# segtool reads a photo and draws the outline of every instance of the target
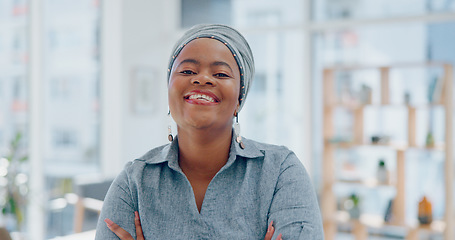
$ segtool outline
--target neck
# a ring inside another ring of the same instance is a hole
[[[178,128],[179,154],[179,164],[182,170],[185,174],[207,179],[212,179],[219,170],[225,165],[228,160],[232,134],[232,127],[219,130],[207,129],[195,129],[187,131]]]

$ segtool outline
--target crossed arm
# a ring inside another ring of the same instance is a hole
[[[289,154],[281,165],[276,181],[274,177],[270,177],[271,181],[264,184],[275,185],[272,202],[268,211],[267,219],[275,222],[269,224],[264,237],[265,240],[271,240],[274,233],[280,233],[277,239],[306,239],[323,240],[322,222],[315,193],[308,175],[303,166],[294,154]],[[97,233],[97,239],[113,239],[117,237],[130,240],[135,237],[139,240],[144,239],[144,236],[139,217],[136,211],[134,219],[129,216],[139,208],[128,203],[134,202],[130,197],[137,194],[129,188],[126,174],[124,171],[108,195],[115,194],[115,198],[106,196],[105,208],[111,209],[111,206],[115,206],[116,217],[113,221],[127,221],[129,224],[124,224],[127,228],[122,228],[109,219],[111,214],[102,214],[99,223]],[[122,204],[114,204],[113,200]],[[106,225],[101,221],[104,219]]]
[[[107,218],[104,220],[108,228],[114,233],[122,240],[134,240],[130,233],[129,233],[125,230],[110,220],[110,219]],[[142,229],[138,212],[136,211],[133,213],[135,214],[135,218],[134,218],[136,234],[137,238],[136,240],[145,240]],[[264,238],[264,240],[272,240],[272,236],[273,236],[275,229],[273,225],[273,220],[269,225],[267,229],[267,232]],[[277,240],[282,240],[281,236],[283,235],[279,234],[276,239]]]

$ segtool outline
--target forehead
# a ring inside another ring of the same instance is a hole
[[[176,62],[182,61],[182,60],[190,58],[197,58],[198,60],[217,61],[223,61],[227,62],[231,65],[232,64],[236,64],[233,66],[237,66],[235,59],[231,51],[221,42],[215,39],[205,38],[199,38],[191,41],[182,49],[180,53],[177,57]]]

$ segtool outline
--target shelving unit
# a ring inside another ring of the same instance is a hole
[[[454,232],[455,228],[453,202],[453,183],[454,179],[453,150],[453,132],[452,128],[453,120],[453,99],[452,95],[453,83],[453,68],[450,64],[430,62],[418,64],[405,64],[385,66],[376,66],[334,67],[324,69],[323,75],[324,79],[323,96],[324,100],[323,135],[324,140],[321,206],[323,216],[325,236],[328,240],[334,239],[339,225],[349,225],[352,233],[356,239],[368,239],[368,228],[383,229],[389,227],[398,227],[407,232],[406,239],[413,240],[418,238],[420,231],[443,233],[444,239],[455,239]],[[383,216],[370,216],[363,213],[359,219],[350,219],[349,213],[337,210],[337,200],[333,188],[336,183],[359,184],[371,187],[377,187],[378,183],[370,183],[363,181],[349,181],[336,179],[338,169],[335,169],[335,150],[340,149],[353,149],[369,146],[378,146],[395,151],[396,159],[395,183],[384,185],[396,188],[396,194],[393,201],[392,214],[393,218],[391,222],[384,222]],[[413,225],[406,222],[405,205],[406,195],[405,197],[406,152],[411,149],[416,149],[428,151],[444,151],[445,215],[442,220],[434,220],[430,226]],[[435,68],[441,68],[443,73],[442,80],[442,89],[440,101],[430,104],[422,105],[402,104],[404,105],[390,104],[390,70],[410,67]],[[378,108],[395,106],[395,105],[407,108],[407,142],[370,143],[364,139],[364,108],[373,106]],[[335,73],[340,72],[349,72],[369,69],[378,71],[380,75],[380,89],[373,89],[373,91],[380,91],[380,104],[346,104],[338,101],[335,89]],[[418,146],[416,139],[417,126],[416,121],[416,110],[427,107],[442,106],[445,113],[445,142],[437,143],[433,146]],[[342,108],[352,112],[353,120],[352,138],[348,141],[342,141],[336,140],[334,118],[335,108]]]

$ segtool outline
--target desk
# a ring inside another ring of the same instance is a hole
[[[91,230],[89,231],[83,232],[69,235],[60,237],[58,237],[50,239],[51,240],[91,240],[95,239],[95,236],[96,230]]]

